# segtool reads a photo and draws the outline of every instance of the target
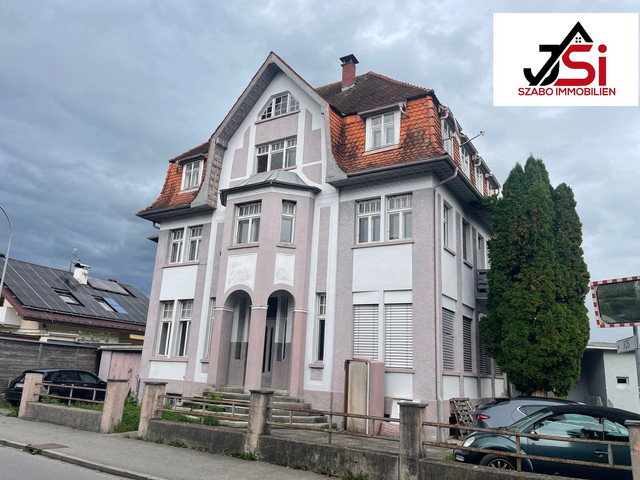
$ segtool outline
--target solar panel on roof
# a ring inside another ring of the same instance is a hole
[[[128,295],[128,292],[124,289],[117,283],[112,281],[104,280],[92,277],[88,277],[88,284],[95,289],[116,293],[124,295]]]

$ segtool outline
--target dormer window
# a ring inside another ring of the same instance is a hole
[[[366,150],[370,150],[399,144],[400,122],[400,112],[397,110],[371,116],[366,118]]]
[[[460,157],[462,169],[466,176],[470,178],[470,157],[468,152],[465,147],[460,147]]]
[[[202,161],[198,160],[183,164],[183,170],[182,179],[181,190],[186,190],[199,187],[199,184],[201,175]]]
[[[297,138],[292,138],[257,147],[257,173],[296,166],[296,156]]]
[[[299,109],[299,103],[295,97],[290,93],[289,92],[272,97],[262,112],[260,118],[261,120],[267,119],[288,113],[298,111]]]

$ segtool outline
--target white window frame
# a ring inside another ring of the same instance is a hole
[[[293,201],[283,200],[282,203],[281,224],[279,240],[280,243],[289,244],[293,244],[294,242],[296,207],[296,202]]]
[[[268,171],[277,170],[295,167],[296,163],[297,147],[297,137],[292,137],[256,147],[256,173],[260,173]],[[274,159],[279,159],[279,164],[274,165]]]
[[[324,363],[324,352],[326,345],[326,293],[316,293],[316,321],[315,350],[314,361],[318,363]]]
[[[156,356],[170,357],[170,350],[173,321],[174,301],[164,301],[160,303],[160,318],[155,352]]]
[[[402,240],[412,238],[412,193],[406,194],[386,196],[387,201],[386,228],[386,236],[387,240]],[[398,233],[392,232],[392,219],[395,215],[398,219]]]
[[[443,201],[442,218],[443,240],[443,246],[447,248],[452,248],[450,244],[453,238],[451,234],[452,224],[453,226],[452,219],[453,210],[451,206],[444,202]]]
[[[260,114],[260,119],[264,120],[300,110],[299,101],[289,92],[285,92],[272,96],[268,102],[262,110]]]
[[[170,238],[169,261],[170,264],[180,263],[182,260],[182,255],[184,240],[184,227],[179,229],[175,229],[170,231]]]
[[[392,111],[382,112],[378,114],[370,116],[366,118],[366,131],[365,150],[369,151],[396,145],[399,143],[400,131],[400,111],[397,109]],[[380,134],[378,138],[376,134]]]
[[[178,304],[179,318],[177,318],[175,347],[174,356],[179,357],[183,357],[187,356],[190,329],[193,313],[193,300],[180,300]]]
[[[214,319],[215,307],[215,298],[210,298],[208,316],[205,328],[205,340],[203,351],[203,358],[209,358],[211,353],[211,349],[212,333]]]
[[[463,260],[469,263],[473,262],[472,261],[471,227],[470,223],[463,219],[462,222],[462,252]]]
[[[199,187],[202,170],[203,160],[196,160],[194,161],[186,162],[182,164],[182,172],[181,191],[193,189]]]
[[[486,242],[483,236],[479,232],[477,235],[477,256],[476,265],[478,269],[486,269]]]
[[[448,153],[453,159],[454,155],[454,140],[456,137],[454,129],[450,125],[447,120],[442,120],[442,135],[443,147],[446,153]]]
[[[470,173],[470,156],[467,150],[464,146],[459,147],[460,154],[460,158],[462,169],[465,174],[469,179],[471,178]]]
[[[235,210],[234,245],[239,245],[257,243],[259,239],[261,208],[261,203],[260,201],[254,202],[236,205]],[[240,232],[239,228],[241,223],[247,220],[248,228],[247,238],[245,242],[238,236]]]
[[[199,254],[199,250],[202,239],[202,234],[203,228],[202,224],[197,226],[188,227],[188,245],[186,261],[190,262],[194,262],[198,260]]]
[[[476,187],[480,193],[484,195],[484,175],[480,166],[476,166],[475,169]]]
[[[380,197],[371,199],[361,200],[356,202],[356,243],[359,244],[373,243],[381,241],[380,229],[381,231],[381,212],[382,202]],[[366,238],[361,238],[362,229],[360,227],[362,222],[366,222]]]

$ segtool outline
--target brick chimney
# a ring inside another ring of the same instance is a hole
[[[353,53],[348,55],[340,58],[340,60],[342,63],[342,91],[349,89],[355,85],[356,70],[356,66],[359,62]]]

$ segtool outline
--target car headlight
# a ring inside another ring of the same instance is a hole
[[[476,438],[475,436],[469,436],[463,441],[462,445],[463,447],[467,447],[471,446],[474,442]]]

